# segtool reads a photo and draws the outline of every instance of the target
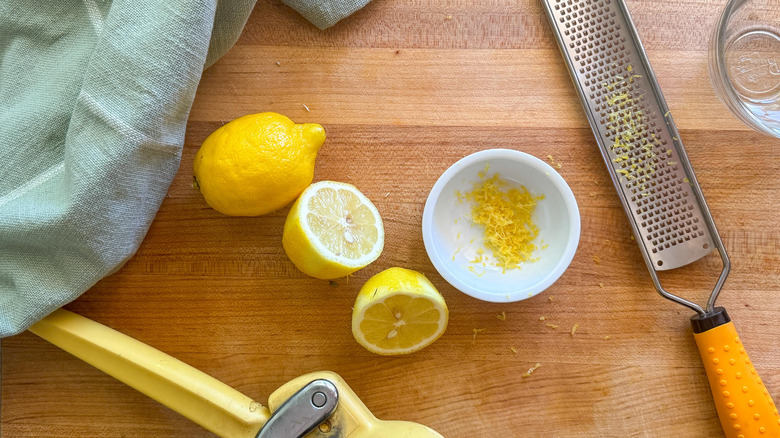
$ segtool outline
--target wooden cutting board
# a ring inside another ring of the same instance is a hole
[[[379,418],[411,420],[429,425],[447,437],[718,437],[722,434],[689,326],[690,312],[656,295],[538,1],[454,0],[377,0],[328,31],[318,31],[281,2],[260,0],[237,46],[204,74],[189,121],[181,168],[141,248],[122,270],[97,284],[68,308],[131,335],[218,378],[261,402],[287,380],[314,370],[333,370],[342,375]],[[733,271],[719,302],[729,310],[769,390],[780,398],[780,230],[780,141],[751,132],[727,112],[714,95],[707,73],[708,39],[724,0],[629,0],[630,9],[733,262]],[[516,148],[541,158],[554,157],[580,204],[583,231],[577,255],[563,277],[544,293],[520,303],[494,304],[477,301],[453,289],[437,274],[425,253],[420,228],[424,201],[437,176],[466,154],[493,147]],[[263,111],[276,111],[299,121],[324,124],[329,137],[318,158],[315,178],[352,182],[374,201],[383,216],[387,235],[384,253],[376,262],[335,286],[304,276],[286,259],[280,243],[286,209],[258,218],[227,218],[208,208],[192,184],[192,156],[208,134],[232,118]],[[2,342],[2,430],[5,437],[77,436],[136,437],[209,436],[197,426],[27,332]],[[452,314],[446,335],[427,349],[407,357],[387,358],[370,354],[353,340],[350,330],[351,308],[360,285],[370,276],[392,265],[423,271],[445,296]],[[664,277],[666,288],[702,300],[714,281],[718,266],[707,261],[697,268]],[[537,362],[542,366],[527,379],[520,376]]]

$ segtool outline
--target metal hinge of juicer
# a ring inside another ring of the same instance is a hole
[[[298,391],[277,409],[255,437],[258,438],[301,438],[328,418],[334,411],[338,403],[338,390],[333,383],[325,379],[319,379],[313,381]]]

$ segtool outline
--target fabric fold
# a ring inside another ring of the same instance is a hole
[[[320,29],[323,30],[333,26],[342,19],[361,9],[368,4],[371,0],[283,0],[284,3],[295,10]]]
[[[100,279],[119,268],[134,254],[145,235],[179,166],[187,119],[207,57],[216,60],[235,42],[255,2],[223,2],[186,0],[147,2],[85,0],[58,3],[11,1],[0,7],[0,106],[0,309],[0,337],[18,333],[45,315],[79,296]]]
[[[237,41],[256,0],[211,1],[171,0],[166,2],[117,0],[6,0],[0,3],[0,338],[19,333],[47,314],[78,297],[103,277],[117,270],[137,251],[179,167],[188,115],[204,68],[214,63]],[[290,5],[323,29],[366,4],[367,0],[288,0]]]

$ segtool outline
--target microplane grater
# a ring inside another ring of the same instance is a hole
[[[616,189],[656,289],[663,297],[686,306],[696,312],[691,321],[694,337],[702,359],[720,421],[727,438],[770,436],[780,437],[780,413],[753,365],[726,310],[714,305],[730,271],[730,262],[639,38],[623,0],[542,0],[556,38]],[[707,255],[716,248],[722,260],[722,271],[710,295],[705,308],[665,290],[660,283],[658,271],[677,268],[691,263]]]
[[[656,272],[681,267],[700,259],[716,248],[720,252],[724,268],[706,307],[711,310],[729,271],[730,263],[684,149],[678,133],[632,21],[622,0],[543,0],[545,9],[613,182],[616,188],[656,288],[665,297],[689,307],[700,314],[706,313],[700,306],[663,290]]]

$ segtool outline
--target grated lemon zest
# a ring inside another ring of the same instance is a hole
[[[525,378],[530,377],[533,372],[534,372],[541,367],[541,363],[537,363],[532,367],[525,373],[524,373],[522,377]]]
[[[473,331],[473,335],[472,344],[475,344],[477,335],[485,330],[485,328],[481,328],[481,329],[474,328]]]
[[[494,260],[492,266],[501,267],[503,272],[517,268],[523,262],[534,262],[538,260],[532,253],[538,248],[533,242],[539,234],[539,229],[533,221],[533,216],[538,201],[543,200],[544,196],[534,196],[523,186],[506,188],[509,184],[500,178],[498,173],[485,180],[484,173],[480,171],[480,181],[474,184],[473,189],[465,194],[465,199],[472,202],[471,222],[484,228],[485,247],[492,251]],[[476,258],[470,263],[486,263],[481,254],[485,251],[478,249]]]
[[[468,266],[469,271],[473,273],[478,277],[480,277],[484,275],[487,271],[486,270],[480,273],[478,273],[474,267],[475,266]]]

